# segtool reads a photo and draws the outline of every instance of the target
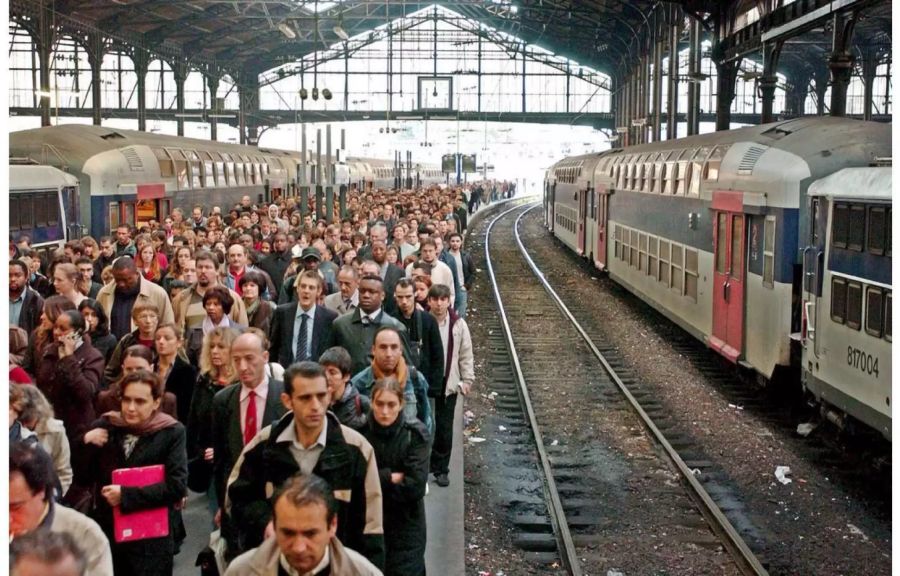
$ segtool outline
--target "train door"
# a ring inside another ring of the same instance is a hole
[[[594,263],[596,267],[602,270],[606,270],[607,256],[607,232],[608,210],[608,202],[609,196],[607,187],[601,186],[596,191],[597,196],[596,219],[596,249],[594,255]]]
[[[549,228],[552,233],[555,229],[555,209],[556,201],[555,197],[556,191],[556,183],[555,180],[548,183],[549,190],[548,195],[548,216]]]
[[[709,345],[735,363],[742,354],[744,323],[744,287],[745,279],[744,256],[746,248],[745,216],[740,213],[718,210],[715,214],[714,241],[714,255],[715,259],[713,289],[713,328]]]
[[[577,252],[583,256],[587,256],[586,247],[586,223],[588,203],[588,194],[589,190],[585,189],[576,193],[577,194],[578,210],[577,219],[578,223],[577,234]]]

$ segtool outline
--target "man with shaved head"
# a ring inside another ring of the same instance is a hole
[[[216,495],[218,499],[220,514],[225,501],[225,488],[228,477],[243,448],[262,429],[278,419],[287,411],[280,401],[280,396],[283,391],[283,383],[269,378],[265,369],[270,357],[262,339],[258,334],[247,332],[234,339],[231,350],[231,357],[239,382],[227,387],[216,394],[213,401],[213,461]],[[223,519],[222,528],[226,540],[235,527]]]

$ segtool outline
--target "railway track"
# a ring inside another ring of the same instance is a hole
[[[683,437],[665,434],[670,429],[664,412],[610,349],[598,344],[574,319],[527,254],[518,235],[518,222],[533,206],[511,208],[496,216],[487,227],[484,243],[487,268],[499,312],[489,346],[500,429],[508,431],[502,463],[518,481],[516,493],[509,498],[518,547],[531,551],[537,561],[548,563],[555,558],[568,575],[605,573],[618,554],[629,569],[642,571],[673,569],[673,556],[717,574],[767,574],[764,567],[694,473],[703,463],[696,455],[682,456],[677,449],[686,446]],[[630,558],[629,543],[650,537],[659,543],[646,550],[638,545]]]

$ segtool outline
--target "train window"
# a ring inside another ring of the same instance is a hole
[[[21,228],[26,229],[34,228],[35,217],[34,212],[34,197],[31,195],[24,195],[20,204],[19,222],[21,223]]]
[[[841,324],[845,323],[846,316],[847,294],[847,281],[842,278],[836,277],[832,279],[831,308],[831,317],[833,321]]]
[[[744,219],[743,215],[732,215],[732,235],[731,256],[730,273],[731,277],[737,280],[741,280],[742,276],[743,255],[741,250],[743,242],[744,226]]]
[[[672,244],[671,249],[671,287],[677,294],[682,294],[683,284],[683,246],[678,244]]]
[[[658,245],[659,241],[658,237],[650,236],[648,240],[648,261],[647,274],[655,278],[658,274]]]
[[[868,211],[867,240],[866,246],[869,252],[874,254],[881,255],[885,254],[885,240],[887,224],[885,207],[881,206],[869,206]]]
[[[124,212],[124,222],[130,225],[136,225],[137,223],[135,219],[135,202],[123,202]]]
[[[244,186],[246,183],[246,177],[244,169],[244,162],[234,162],[234,170],[236,185],[240,186]]]
[[[850,207],[846,204],[835,204],[833,213],[832,234],[832,244],[837,248],[847,248],[849,239],[850,219]]]
[[[119,206],[117,202],[110,203],[108,208],[109,222],[109,229],[114,232],[118,226],[120,221]]]
[[[847,247],[851,250],[858,251],[862,251],[865,244],[866,213],[865,206],[852,204],[850,207],[849,230]]]
[[[178,189],[189,189],[188,166],[184,153],[180,150],[175,149],[169,151],[173,159],[176,181],[176,185]]]
[[[664,168],[666,165],[663,161],[659,160],[654,164],[654,168],[653,183],[652,192],[657,193],[662,193],[664,189]]]
[[[884,336],[888,341],[892,341],[892,291],[888,291],[885,297],[885,309],[883,321],[884,332]]]
[[[886,230],[885,253],[888,257],[892,255],[892,208],[888,207],[886,215]]]
[[[712,151],[706,163],[704,174],[706,180],[711,181],[717,181],[719,176],[719,171],[722,160],[728,147],[723,145],[724,146],[716,146]]]
[[[43,194],[33,195],[34,201],[34,211],[33,220],[35,227],[47,226],[48,214],[48,210],[47,203]]]
[[[60,218],[60,200],[57,192],[52,192],[47,194],[45,200],[47,207],[47,222],[49,226],[54,226],[59,224]]]
[[[19,211],[19,207],[22,197],[18,195],[10,195],[9,202],[10,215],[9,222],[10,230],[12,231],[20,229],[19,216],[18,218]]]
[[[727,221],[728,215],[722,211],[717,214],[717,219],[716,252],[716,272],[722,274],[726,274],[727,258],[727,254],[725,242],[727,235]]]
[[[659,239],[659,271],[658,280],[662,283],[667,286],[669,285],[669,280],[670,266],[669,262],[670,252],[670,244],[667,240]]]
[[[637,264],[638,270],[643,271],[648,270],[647,237],[646,233],[639,233],[639,260]]]
[[[847,285],[847,290],[846,325],[856,330],[860,329],[862,321],[862,284],[850,281]]]
[[[639,238],[639,234],[637,230],[632,229],[630,232],[630,236],[629,247],[630,252],[629,257],[629,263],[631,266],[636,268],[639,267],[639,257],[638,250]]]
[[[687,161],[680,161],[677,163],[676,178],[676,185],[673,193],[677,195],[685,195],[689,185],[691,163]]]
[[[665,163],[664,168],[662,192],[664,194],[673,194],[676,188],[677,164],[671,161]]]
[[[232,186],[236,185],[236,179],[234,162],[232,160],[231,156],[223,153],[222,155],[224,160],[225,174],[227,179],[225,182],[228,186]]]
[[[884,297],[884,291],[880,288],[871,286],[866,288],[866,322],[865,329],[867,333],[878,338],[882,336],[883,329]]]
[[[698,287],[698,251],[693,249],[685,248],[684,257],[684,268],[685,276],[684,295],[690,298],[695,302],[697,301]]]
[[[617,225],[616,224],[614,234],[614,257],[621,260],[622,250],[621,242],[622,238],[622,227]]]
[[[160,176],[164,178],[173,178],[175,173],[173,163],[165,149],[159,148],[153,148],[154,154],[158,161]]]
[[[763,285],[770,288],[774,288],[774,262],[776,219],[775,215],[766,216],[765,223],[763,254]]]

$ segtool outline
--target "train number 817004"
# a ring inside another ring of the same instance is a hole
[[[859,369],[861,372],[878,377],[879,373],[878,362],[878,357],[874,356],[852,346],[848,346],[847,362],[849,366]]]

